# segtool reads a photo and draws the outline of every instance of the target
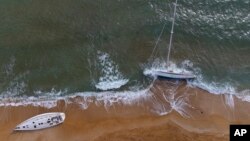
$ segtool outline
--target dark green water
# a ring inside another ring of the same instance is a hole
[[[148,86],[152,80],[143,75],[143,70],[153,62],[148,62],[156,41],[165,22],[166,26],[160,41],[154,58],[164,58],[167,53],[166,47],[168,43],[173,7],[173,1],[165,0],[46,0],[0,0],[0,95],[11,95],[15,96],[26,95],[33,95],[37,92],[64,91],[68,93],[90,91],[97,91],[97,84],[100,82],[124,80],[125,85],[117,90],[129,90]],[[250,4],[249,0],[230,1],[226,0],[179,0],[178,5],[174,38],[174,47],[170,58],[178,65],[187,60],[193,64],[193,69],[199,76],[198,83],[204,83],[203,87],[211,89],[227,89],[228,87],[240,90],[250,89]]]

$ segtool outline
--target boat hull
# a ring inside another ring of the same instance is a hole
[[[172,79],[194,79],[195,77],[196,76],[190,73],[181,72],[183,73],[177,73],[166,71],[155,71],[154,74],[158,77],[160,77]]]
[[[57,112],[54,112],[50,113],[46,113],[35,116],[23,122],[16,126],[17,127],[13,130],[16,131],[25,131],[34,130],[38,130],[55,126],[60,124],[64,122],[65,118],[65,114],[63,113]]]

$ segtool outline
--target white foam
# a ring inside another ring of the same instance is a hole
[[[192,116],[187,112],[187,108],[193,107],[189,104],[188,105],[188,101],[187,103],[185,97],[181,97],[181,96],[177,98],[176,99],[171,101],[170,103],[173,110],[174,110],[184,117],[190,118]]]
[[[120,80],[108,81],[104,81],[100,82],[95,85],[96,87],[97,88],[103,90],[115,89],[119,88],[127,83],[129,81],[126,79],[122,79]]]
[[[233,109],[235,105],[234,102],[233,95],[231,94],[227,95],[225,95],[225,103],[232,109]]]
[[[6,93],[2,93],[0,96],[0,106],[26,106],[30,105],[43,107],[50,108],[55,107],[57,104],[57,100],[62,100],[66,97],[63,97],[63,94],[67,92],[66,90],[62,91],[56,91],[53,87],[52,90],[48,92],[36,91],[34,91],[35,96],[25,96],[27,95],[21,96],[14,95],[16,96]],[[19,89],[19,91],[24,91],[21,89]],[[19,93],[21,92],[16,92]]]
[[[237,96],[239,98],[244,101],[250,102],[250,89],[246,89],[248,90],[244,90],[240,92]]]
[[[198,74],[195,80],[191,82],[187,83],[191,86],[195,86],[205,90],[213,94],[229,94],[234,95],[236,94],[236,90],[234,86],[232,84],[228,83],[220,84],[222,83],[215,82],[211,81],[213,82],[209,82],[205,80],[204,80],[203,76],[200,74]]]
[[[119,68],[117,64],[110,58],[109,54],[105,53],[99,51],[98,53],[99,57],[98,56],[98,61],[102,70],[101,71],[101,75],[99,78],[98,83],[95,84],[95,86],[97,89],[104,90],[116,89],[119,88],[127,83],[129,80],[124,78],[124,77],[120,71],[119,73]]]
[[[0,107],[9,106],[15,107],[20,106],[26,106],[30,105],[38,107],[41,107],[52,108],[56,106],[57,106],[57,100],[49,100],[43,101],[38,99],[40,98],[32,99],[31,101],[28,97],[28,99],[21,98],[17,100],[5,99],[1,99],[0,103]]]
[[[250,102],[250,90],[246,89],[248,90],[239,91],[231,84],[227,83],[223,84],[221,84],[214,82],[210,82],[210,83],[203,80],[204,81],[198,79],[198,80],[189,83],[191,87],[192,86],[193,86],[201,88],[209,92],[210,93],[220,95],[220,94],[224,94],[225,96],[225,102],[230,108],[234,108],[235,104],[234,101],[233,96],[235,96],[243,101],[245,101]]]
[[[175,89],[168,89],[166,93],[162,92],[165,101],[170,104],[170,109],[163,108],[165,109],[163,109],[164,111],[159,115],[167,114],[173,111],[173,110],[180,114],[182,116],[188,118],[192,117],[191,116],[188,112],[187,109],[191,108],[192,110],[193,108],[189,103],[187,95],[183,94],[185,95],[176,95],[176,93]]]
[[[63,95],[68,92],[67,89],[63,90],[59,90],[58,92],[55,88],[52,88],[51,91],[46,92],[44,91],[39,90],[35,91],[34,92],[35,96],[44,97],[51,97],[49,98],[54,97],[59,97]]]
[[[17,96],[24,93],[27,86],[25,82],[20,80],[14,79],[14,80],[10,82],[8,87],[2,92],[1,91],[0,95],[5,96],[9,96],[7,97],[13,96],[11,97]]]
[[[124,104],[129,105],[139,101],[144,98],[148,97],[148,89],[144,89],[144,90],[131,91],[115,92],[111,91],[99,92],[84,92],[74,93],[67,96],[62,96],[52,97],[49,95],[53,95],[50,91],[50,94],[45,96],[46,95],[35,97],[34,96],[28,97],[26,96],[13,98],[9,97],[0,97],[0,107],[5,106],[26,106],[30,105],[35,106],[50,108],[56,107],[57,105],[57,101],[60,100],[64,100],[67,104],[72,102],[72,101],[68,99],[73,98],[80,96],[82,100],[74,100],[74,102],[78,103],[82,109],[87,109],[90,104],[103,105],[107,110],[112,106],[115,104]],[[56,94],[60,92],[55,92]]]

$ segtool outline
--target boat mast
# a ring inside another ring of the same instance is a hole
[[[173,15],[172,26],[170,34],[171,32],[170,37],[170,38],[168,50],[167,59],[167,66],[168,68],[170,64],[169,63],[170,54],[172,45],[172,40],[174,31],[175,17],[176,13],[177,1],[179,0],[176,0],[174,8],[174,14]]]

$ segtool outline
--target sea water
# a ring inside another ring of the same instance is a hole
[[[19,102],[26,104],[33,101],[43,101],[52,102],[56,99],[78,94],[85,95],[89,94],[105,96],[107,90],[113,95],[119,95],[130,98],[148,88],[155,78],[148,77],[152,71],[166,66],[165,61],[171,26],[174,1],[158,0],[80,0],[73,1],[59,0],[48,1],[28,0],[1,0],[0,5],[0,88],[1,105],[10,104],[14,105]],[[170,60],[172,69],[183,71],[193,71],[197,77],[195,81],[187,83],[191,86],[204,89],[214,94],[226,93],[232,95],[237,95],[248,101],[250,84],[250,0],[233,1],[223,0],[207,0],[203,1],[191,0],[182,0],[178,2],[174,37]],[[152,55],[157,39],[160,39],[156,49]],[[159,36],[165,23],[166,25],[161,37]],[[226,100],[231,101],[230,97]]]

